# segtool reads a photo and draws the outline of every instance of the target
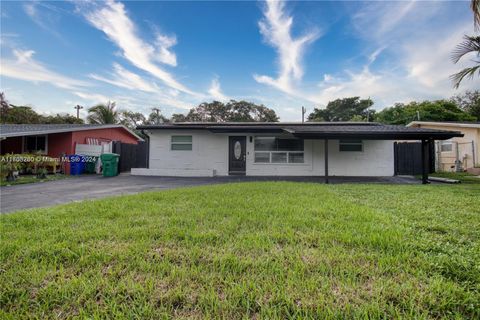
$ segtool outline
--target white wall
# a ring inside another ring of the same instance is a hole
[[[216,134],[201,130],[150,130],[150,170],[132,171],[132,174],[175,176],[199,176],[228,175],[228,134]],[[392,176],[394,172],[394,160],[393,141],[377,140],[364,140],[364,152],[339,152],[339,140],[329,140],[329,176]],[[324,140],[305,140],[304,147],[304,164],[254,164],[254,143],[249,141],[251,135],[247,135],[246,175],[256,176],[265,175],[302,176],[324,176]],[[170,145],[172,135],[191,135],[193,139],[192,151],[172,151]]]

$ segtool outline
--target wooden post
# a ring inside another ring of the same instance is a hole
[[[422,140],[421,144],[421,148],[422,172],[422,184],[428,184],[428,156],[427,158],[428,145],[427,140]]]
[[[325,155],[325,183],[328,184],[329,182],[328,162],[328,139],[325,139],[325,149],[324,147]]]

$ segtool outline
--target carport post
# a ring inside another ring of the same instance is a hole
[[[428,184],[428,164],[427,162],[429,157],[427,157],[428,140],[422,140],[421,143],[421,151],[422,171],[422,184]]]
[[[325,139],[325,183],[328,184],[329,182],[328,162],[328,139]]]

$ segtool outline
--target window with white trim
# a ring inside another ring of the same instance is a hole
[[[362,152],[363,150],[363,141],[361,140],[340,140],[339,143],[339,151],[342,152]]]
[[[192,149],[192,136],[190,135],[175,135],[171,136],[171,150],[176,151],[191,151]]]
[[[300,139],[294,139],[270,137],[255,137],[254,146],[254,163],[261,163],[284,164],[304,163],[304,140]]]
[[[441,152],[452,152],[453,150],[453,145],[452,141],[441,141],[440,148]]]

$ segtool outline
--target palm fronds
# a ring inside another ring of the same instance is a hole
[[[480,74],[480,36],[464,36],[464,41],[458,45],[455,49],[452,54],[452,59],[453,63],[457,63],[466,55],[472,53],[476,54],[477,60],[473,60],[476,64],[476,66],[465,68],[459,72],[451,76],[452,81],[455,88],[458,88],[461,82],[466,78],[473,79],[476,73]]]
[[[474,16],[474,22],[475,28],[476,30],[480,30],[480,0],[472,0],[471,3],[471,8],[473,12]]]

